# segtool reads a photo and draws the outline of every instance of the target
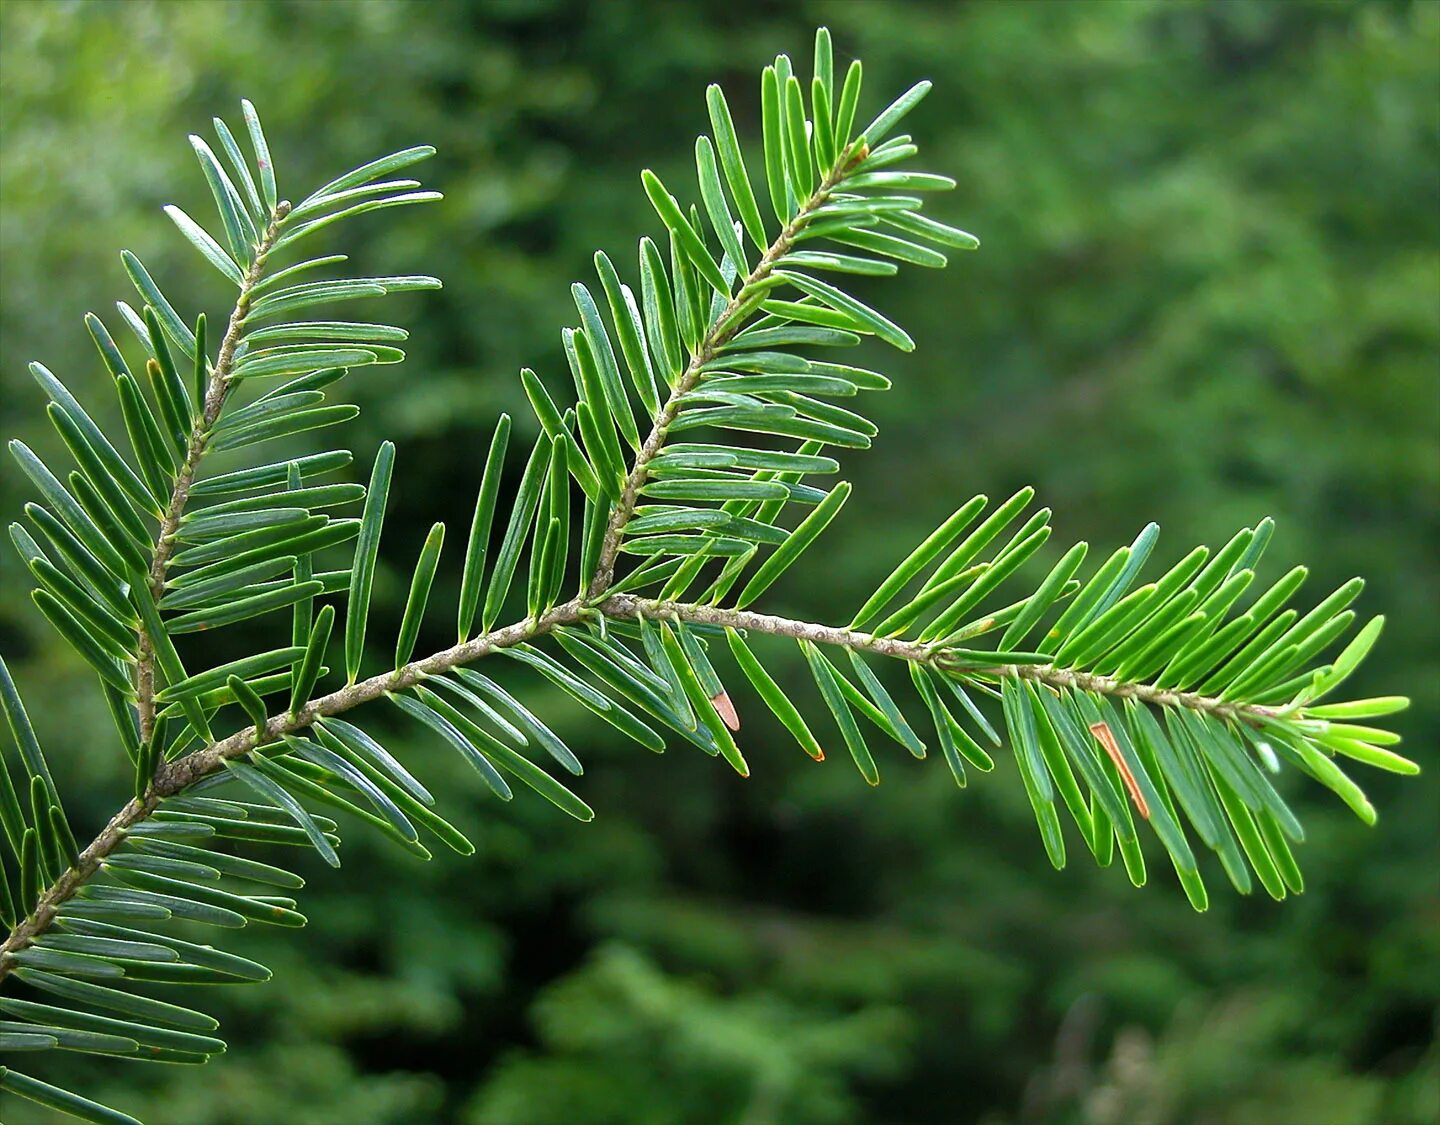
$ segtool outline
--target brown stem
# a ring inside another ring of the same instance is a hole
[[[286,713],[270,718],[264,726],[263,742],[306,728],[322,717],[341,713],[386,694],[402,690],[458,666],[469,664],[501,648],[514,646],[549,632],[555,626],[580,622],[586,611],[578,598],[549,609],[538,618],[529,618],[464,642],[402,667],[350,685],[311,701],[294,714]],[[221,767],[224,761],[245,755],[256,745],[256,727],[250,727],[160,768],[154,787],[161,796],[171,796]]]

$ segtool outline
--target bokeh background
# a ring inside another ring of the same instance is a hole
[[[686,182],[708,80],[725,84],[745,136],[757,135],[757,70],[779,49],[807,63],[813,26],[828,23],[840,57],[864,57],[870,107],[924,75],[937,85],[912,122],[930,167],[960,180],[936,212],[984,240],[942,273],[912,270],[875,293],[920,342],[913,356],[873,353],[897,386],[871,403],[882,437],[846,469],[858,490],[820,557],[774,592],[778,609],[822,619],[846,618],[898,556],[969,494],[1037,484],[1064,542],[1083,537],[1107,552],[1155,517],[1170,559],[1269,513],[1279,521],[1268,567],[1311,564],[1313,597],[1357,572],[1371,579],[1362,609],[1388,614],[1387,636],[1354,688],[1415,696],[1399,724],[1428,773],[1413,782],[1366,776],[1382,822],[1369,831],[1319,791],[1294,790],[1309,827],[1306,895],[1282,905],[1232,895],[1215,869],[1210,913],[1196,916],[1163,870],[1140,892],[1116,869],[1050,869],[1011,764],[958,792],[941,765],[892,754],[873,793],[841,759],[813,765],[762,716],[746,726],[749,781],[680,746],[661,759],[617,744],[559,697],[526,696],[588,759],[581,792],[600,815],[583,827],[534,798],[501,807],[451,755],[407,729],[389,738],[422,766],[480,852],[421,865],[356,830],[337,874],[312,864],[305,934],[244,932],[237,946],[276,968],[274,984],[217,996],[233,1048],[204,1070],[82,1064],[85,1086],[160,1125],[467,1123],[1193,1122],[1424,1123],[1440,1118],[1440,818],[1434,764],[1440,697],[1435,638],[1440,443],[1440,6],[1433,2],[1110,0],[1106,2],[562,2],[2,0],[0,31],[0,430],[56,452],[25,364],[38,357],[98,404],[101,369],[79,320],[129,294],[117,250],[138,251],[185,310],[223,310],[225,294],[158,208],[208,206],[185,136],[254,98],[292,197],[375,154],[426,141],[441,150],[422,174],[446,202],[349,225],[340,243],[362,272],[435,272],[446,290],[396,302],[385,318],[414,329],[409,362],[347,384],[365,411],[350,433],[362,467],[385,436],[400,446],[372,637],[394,633],[404,568],[433,519],[467,523],[487,432],[501,409],[532,427],[515,374],[522,362],[559,379],[570,281],[585,275],[594,248],[630,262],[637,234],[655,227],[637,169]],[[40,625],[8,546],[0,570],[0,634],[85,832],[102,822],[130,784],[87,673]],[[4,519],[16,518],[25,491],[8,462],[0,478]],[[5,1105],[6,1121],[46,1122],[45,1114]]]

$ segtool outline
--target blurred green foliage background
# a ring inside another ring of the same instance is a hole
[[[337,874],[314,865],[305,934],[245,932],[236,946],[276,967],[275,983],[218,997],[233,1050],[199,1070],[85,1064],[84,1088],[162,1125],[637,1122],[1085,1122],[1421,1123],[1440,1119],[1440,810],[1432,762],[1440,715],[1436,620],[1440,409],[1440,3],[1325,0],[934,2],[240,0],[2,0],[0,21],[0,430],[56,452],[25,363],[40,358],[99,406],[100,367],[79,320],[128,293],[117,250],[135,249],[189,313],[226,307],[219,284],[158,212],[169,201],[201,214],[206,190],[183,138],[250,96],[264,113],[283,188],[294,197],[372,155],[424,141],[441,150],[422,174],[446,202],[351,225],[343,247],[362,272],[435,272],[447,286],[386,313],[414,330],[409,362],[348,384],[366,411],[352,431],[358,477],[384,436],[401,449],[383,555],[403,569],[433,519],[465,526],[495,413],[532,425],[515,373],[523,362],[560,379],[569,287],[597,247],[626,262],[654,218],[637,184],[640,166],[688,181],[706,81],[723,82],[746,135],[757,135],[758,68],[778,49],[807,61],[813,26],[828,23],[841,58],[864,57],[870,107],[922,76],[937,83],[911,124],[932,167],[961,181],[936,212],[983,239],[942,274],[911,269],[875,296],[920,342],[914,356],[876,355],[897,385],[872,407],[883,430],[872,453],[848,462],[857,495],[809,575],[775,589],[776,609],[821,619],[846,618],[900,554],[970,494],[1037,484],[1063,540],[1085,538],[1107,551],[1154,517],[1166,528],[1167,560],[1269,513],[1279,521],[1269,573],[1305,561],[1316,597],[1355,572],[1372,580],[1362,608],[1389,615],[1388,633],[1355,689],[1415,696],[1400,725],[1428,772],[1413,783],[1367,775],[1382,823],[1368,831],[1335,802],[1305,789],[1307,894],[1283,905],[1233,896],[1215,869],[1210,913],[1194,916],[1165,871],[1140,892],[1116,869],[1051,871],[1010,763],[961,793],[941,766],[892,757],[874,793],[840,760],[813,765],[762,716],[745,727],[749,781],[680,746],[659,760],[616,744],[558,697],[526,696],[589,761],[580,791],[600,815],[584,827],[532,798],[501,807],[439,745],[396,733],[480,851],[423,865],[356,831]],[[0,564],[0,635],[87,836],[130,784],[88,674],[40,625],[9,548]],[[378,579],[379,639],[392,634],[404,595],[395,569]],[[13,466],[0,471],[0,509],[15,519],[25,492]],[[5,1105],[6,1121],[47,1121],[43,1113]]]

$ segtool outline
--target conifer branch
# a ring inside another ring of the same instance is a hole
[[[850,495],[835,453],[866,448],[879,430],[851,401],[890,385],[882,373],[810,354],[875,338],[908,351],[905,330],[828,279],[946,265],[939,247],[974,250],[978,240],[923,213],[922,193],[954,187],[953,179],[903,167],[918,148],[894,129],[930,88],[919,82],[859,129],[860,63],[836,83],[828,32],[820,29],[810,84],[782,54],[761,75],[763,181],[776,226],[763,219],[723,92],[707,92],[713,134],[695,145],[701,207],[684,208],[649,171],[641,179],[671,242],[668,267],[653,240],[641,239],[639,299],[603,253],[595,258],[604,304],[580,283],[572,289],[583,324],[564,333],[576,401],[563,408],[534,371],[521,372],[540,430],[507,511],[500,499],[511,421],[502,415],[490,444],[463,558],[456,645],[413,660],[445,540],[439,523],[420,548],[388,670],[365,677],[368,617],[396,451],[384,442],[364,485],[315,481],[351,463],[344,449],[202,477],[203,455],[339,425],[357,412],[324,392],[352,369],[402,361],[405,329],[369,322],[296,320],[297,310],[440,285],[430,277],[308,279],[345,258],[328,254],[268,273],[270,256],[352,215],[439,198],[391,175],[434,152],[419,145],[354,168],[292,206],[279,198],[269,149],[252,106],[243,103],[254,162],[216,119],[228,171],[202,139],[190,138],[219,211],[219,238],[174,207],[166,209],[182,233],[239,292],[214,360],[134,256],[125,261],[144,308],[118,307],[144,353],[153,407],[99,318],[86,319],[119,396],[134,468],[57,377],[34,364],[51,419],[78,467],[62,479],[21,442],[10,448],[41,496],[10,536],[36,582],[36,607],[100,678],[119,741],[135,768],[135,794],[82,851],[8,668],[0,659],[0,711],[19,752],[21,787],[0,760],[0,972],[79,1007],[0,1002],[26,1029],[0,1031],[0,1049],[88,1049],[97,1007],[105,1009],[106,1051],[161,1058],[181,1034],[185,1062],[223,1050],[221,1040],[151,1026],[213,1030],[211,1017],[126,990],[132,982],[214,983],[265,979],[264,966],[165,933],[170,917],[226,926],[304,923],[291,898],[229,887],[299,887],[298,874],[187,841],[270,840],[306,845],[337,866],[338,824],[308,806],[331,804],[427,859],[419,830],[463,855],[475,850],[401,761],[345,716],[382,698],[462,755],[499,799],[512,799],[512,779],[582,821],[594,812],[526,751],[543,751],[567,774],[581,774],[578,756],[513,694],[474,667],[494,655],[528,666],[633,743],[659,751],[671,735],[749,775],[725,678],[739,675],[808,755],[825,756],[800,707],[748,645],[756,637],[795,644],[827,714],[866,783],[880,782],[873,731],[922,759],[934,744],[959,785],[1008,741],[1051,863],[1066,864],[1064,813],[1102,866],[1118,848],[1133,883],[1147,879],[1140,829],[1152,830],[1195,909],[1209,902],[1186,825],[1244,894],[1256,879],[1277,899],[1304,886],[1290,847],[1304,831],[1270,778],[1286,770],[1317,780],[1372,824],[1376,812],[1336,757],[1403,774],[1419,766],[1389,749],[1399,736],[1363,722],[1404,708],[1404,697],[1325,702],[1365,658],[1383,626],[1374,617],[1334,656],[1325,655],[1355,622],[1356,578],[1304,612],[1289,605],[1306,578],[1302,567],[1249,596],[1274,525],[1263,519],[1214,552],[1200,546],[1142,585],[1159,531],[1153,523],[1082,578],[1087,545],[1077,543],[1018,601],[992,606],[1050,537],[1049,508],[1026,514],[1034,492],[967,501],[901,560],[844,627],[789,619],[749,608],[824,535]],[[289,643],[202,670],[186,669],[173,638],[287,610]],[[94,1121],[132,1123],[128,1116],[0,1065],[0,1087]],[[900,661],[935,734],[922,738],[870,659]],[[344,686],[323,690],[337,608],[317,601],[344,592]],[[318,570],[317,556],[355,541],[341,570]],[[522,566],[525,614],[503,627]],[[1005,738],[971,695],[1000,701]],[[176,371],[176,350],[195,362],[193,396]],[[236,407],[233,389],[285,380]],[[358,519],[323,514],[364,500]],[[228,783],[252,799],[208,795]],[[642,441],[635,400],[652,420]]]

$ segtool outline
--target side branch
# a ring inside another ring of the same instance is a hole
[[[1157,707],[1180,707],[1209,714],[1221,719],[1257,725],[1262,718],[1275,717],[1276,711],[1261,706],[1228,702],[1195,693],[1159,689],[1154,686],[1045,665],[966,662],[936,645],[878,636],[855,630],[805,622],[754,612],[669,602],[617,594],[597,605],[602,614],[620,619],[659,618],[677,619],[685,623],[724,627],[856,650],[933,666],[945,672],[962,673],[980,679],[1026,678],[1058,690],[1069,689],[1121,698],[1133,698]]]
[[[702,368],[736,335],[754,304],[752,299],[757,286],[761,285],[791,248],[796,237],[810,221],[815,211],[826,203],[837,186],[866,155],[864,148],[848,150],[809,198],[802,203],[707,332],[656,417],[652,429],[639,450],[608,525],[595,573],[588,586],[588,595],[594,600],[611,585],[625,527],[633,514],[641,488],[648,479],[648,465],[664,445],[668,428],[679,412],[682,398],[692,391],[701,378]]]
[[[808,641],[817,644],[854,649],[918,663],[930,663],[933,656],[932,647],[917,642],[881,637],[855,630],[811,623],[745,610],[732,610],[711,606],[676,603],[621,594],[610,597],[596,607],[608,617],[633,620],[638,618],[679,620],[685,623],[716,626]]]
[[[211,431],[220,417],[229,389],[235,351],[240,339],[253,290],[262,278],[266,259],[275,242],[290,211],[290,205],[283,201],[277,205],[245,274],[212,370],[200,416],[196,421],[187,444],[186,455],[176,477],[171,496],[157,533],[148,579],[151,595],[158,601],[163,593],[167,569],[176,544],[176,536],[200,462],[208,443]],[[154,648],[152,640],[142,624],[137,633],[136,701],[142,742],[148,742],[153,734],[155,718]]]

